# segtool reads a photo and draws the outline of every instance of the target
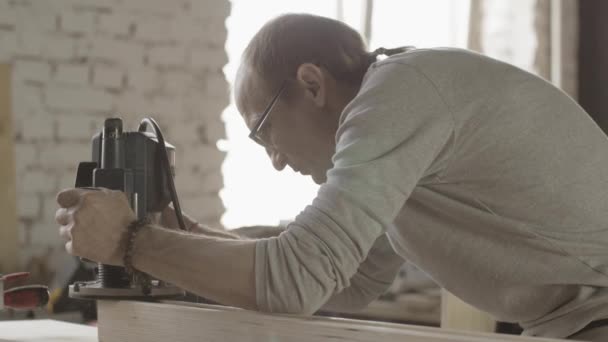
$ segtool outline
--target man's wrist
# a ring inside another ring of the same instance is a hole
[[[133,275],[136,271],[133,265],[133,258],[135,251],[135,243],[138,233],[145,227],[150,224],[150,221],[146,218],[132,221],[127,227],[126,236],[125,248],[123,256],[123,265],[125,269],[128,274]]]

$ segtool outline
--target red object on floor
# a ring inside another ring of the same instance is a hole
[[[41,285],[31,285],[15,286],[22,284],[29,275],[29,272],[19,272],[0,276],[0,289],[3,301],[0,304],[0,310],[4,307],[10,308],[27,310],[46,305],[49,299],[48,287]]]

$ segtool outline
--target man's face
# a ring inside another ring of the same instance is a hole
[[[326,181],[326,173],[332,166],[331,159],[335,150],[335,135],[337,128],[337,122],[335,113],[329,113],[327,108],[319,98],[319,92],[327,90],[322,86],[308,89],[305,81],[291,80],[286,83],[286,87],[277,100],[259,132],[259,136],[263,137],[264,147],[276,169],[281,170],[288,165],[295,171],[305,175],[310,175],[318,185]],[[237,75],[235,94],[237,105],[248,127],[252,129],[279,89],[266,89],[265,84],[251,69],[241,66]]]

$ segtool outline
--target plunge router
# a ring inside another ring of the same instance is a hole
[[[174,159],[175,148],[170,144],[165,142],[158,124],[151,118],[143,119],[137,131],[129,132],[123,131],[123,121],[118,118],[105,119],[103,130],[92,138],[92,161],[79,163],[75,187],[96,189],[101,187],[125,192],[137,219],[146,219],[156,223],[160,217],[160,212],[172,201],[180,227],[185,230],[183,219],[173,180],[175,164]],[[171,297],[184,295],[184,291],[172,285],[143,274],[129,275],[123,267],[99,264],[96,268],[96,279],[88,282],[76,282],[69,287],[69,297],[81,299],[161,297]],[[148,131],[149,127],[153,129],[154,133]]]

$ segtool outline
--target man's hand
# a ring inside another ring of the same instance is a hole
[[[56,220],[60,227],[60,234],[66,241],[66,250],[71,254],[105,264],[121,266],[126,243],[125,234],[127,227],[136,217],[129,204],[124,192],[100,188],[96,190],[91,190],[74,188],[61,191],[57,196],[57,202],[60,207],[56,213]]]

